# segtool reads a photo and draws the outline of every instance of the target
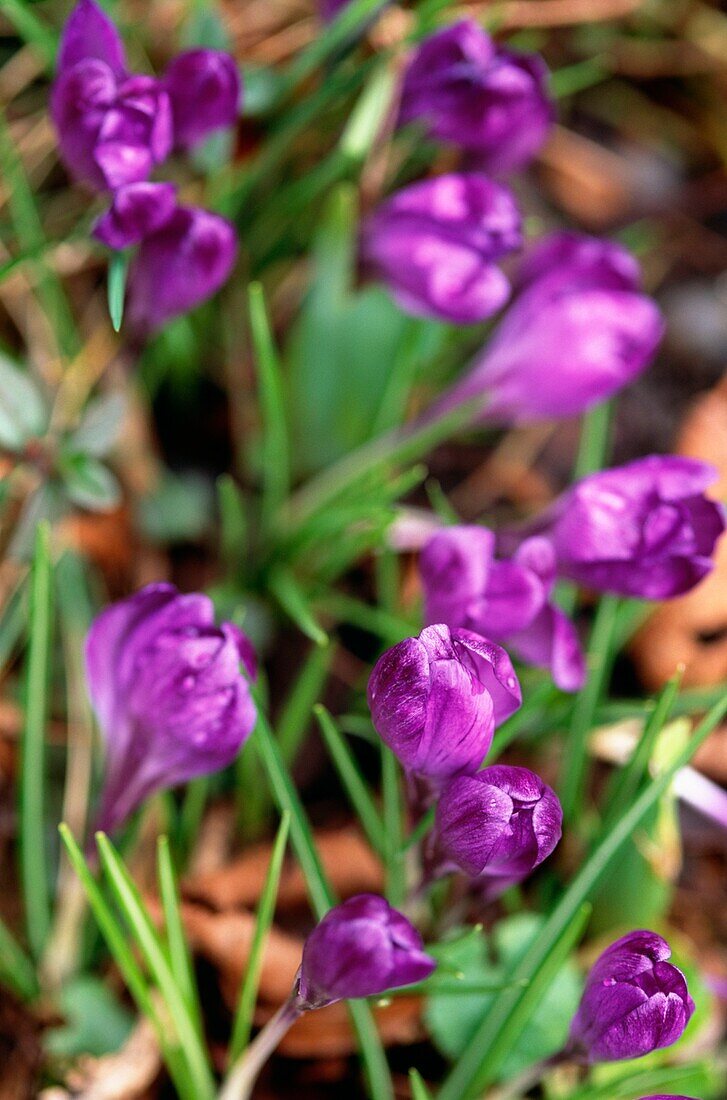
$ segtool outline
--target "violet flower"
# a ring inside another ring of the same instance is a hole
[[[368,699],[374,726],[381,737],[409,772],[439,782],[457,774],[476,771],[490,747],[495,728],[521,705],[520,686],[507,653],[499,646],[467,630],[452,630],[444,625],[431,625],[416,638],[408,638],[384,653],[373,669],[368,686]]]
[[[111,249],[122,250],[138,243],[168,222],[176,208],[176,187],[170,183],[158,183],[140,182],[127,185],[116,190],[110,207],[97,221],[92,232],[97,239]]]
[[[330,910],[306,939],[297,984],[297,998],[303,1009],[316,1009],[343,999],[369,997],[426,979],[436,967],[436,961],[425,953],[421,936],[405,917],[380,896],[363,893],[350,899]]]
[[[181,595],[172,584],[153,584],[107,608],[94,620],[86,641],[86,670],[90,695],[106,748],[105,778],[97,827],[105,831],[116,830],[145,799],[156,792],[230,765],[255,725],[256,713],[247,678],[255,676],[255,657],[249,640],[232,622],[215,627],[212,602],[202,594]]]
[[[605,399],[635,379],[649,365],[663,333],[663,320],[654,302],[639,291],[638,266],[630,253],[616,244],[577,234],[557,233],[543,240],[523,263],[519,279],[520,292],[497,327],[482,355],[437,403],[428,416],[441,415],[479,396],[487,401],[480,419],[491,422],[524,424],[545,419],[570,417]]]
[[[176,207],[171,216],[160,227],[143,238],[129,269],[127,316],[130,327],[141,338],[151,334],[171,319],[192,309],[210,297],[225,283],[234,265],[237,249],[235,228],[226,219],[200,208]]]
[[[571,1026],[569,1050],[591,1062],[613,1061],[640,1057],[677,1041],[687,1026],[695,1007],[682,972],[668,961],[671,955],[670,947],[662,937],[650,931],[634,931],[620,939],[604,951],[591,969],[579,1007]]]
[[[509,190],[476,173],[441,175],[403,188],[381,204],[363,226],[362,262],[387,284],[400,307],[413,314],[459,324],[469,324],[485,320],[504,304],[509,295],[509,281],[495,263],[505,254],[520,247],[522,240],[520,213]]]
[[[682,594],[696,585],[713,568],[712,553],[726,523],[723,506],[705,497],[705,489],[717,479],[715,468],[692,458],[667,455],[653,455],[624,465],[592,474],[568,489],[543,515],[518,532],[505,533],[504,542],[535,532],[546,537],[552,544],[560,573],[591,589],[650,599],[664,599]]]
[[[115,27],[94,0],[78,0],[62,32],[57,71],[51,95],[51,113],[58,136],[61,157],[72,176],[96,190],[104,191],[147,180],[153,169],[167,157],[174,145],[188,147],[220,127],[231,125],[236,117],[240,91],[238,73],[233,59],[216,51],[196,50],[177,56],[164,79],[128,73],[122,42]]]
[[[474,20],[463,20],[433,34],[417,48],[405,73],[401,99],[400,124],[421,120],[433,138],[458,146],[473,155],[479,168],[491,174],[503,174],[522,167],[530,161],[544,144],[555,115],[546,90],[547,70],[540,56],[516,52],[497,45]]]
[[[460,776],[452,780],[441,793],[437,805],[434,849],[444,861],[443,870],[452,865],[479,882],[490,900],[521,881],[551,854],[560,840],[562,829],[562,810],[557,796],[536,774],[526,768],[496,765],[487,767],[473,775]]]
[[[495,560],[495,539],[493,533],[484,527],[463,525],[442,528],[425,543],[420,559],[420,571],[424,593],[424,616],[427,623],[442,622],[453,628],[465,628],[507,645],[508,649],[527,663],[550,669],[556,685],[564,691],[578,691],[584,684],[586,673],[585,661],[575,628],[564,612],[553,603],[551,595],[556,576],[555,551],[546,539],[535,537],[525,540],[509,561]]]

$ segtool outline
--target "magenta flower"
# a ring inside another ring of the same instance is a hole
[[[510,886],[521,881],[552,853],[560,839],[562,830],[562,810],[557,796],[536,774],[525,768],[509,766],[490,766],[476,773],[455,778],[442,791],[437,805],[435,847],[444,861],[484,884],[488,898],[493,899]]]
[[[465,628],[500,642],[527,663],[550,669],[556,685],[565,691],[578,691],[583,685],[586,673],[585,662],[576,630],[566,615],[552,602],[551,595],[556,576],[556,557],[552,546],[546,539],[534,537],[524,541],[511,560],[501,561],[494,558],[495,541],[493,533],[483,527],[462,525],[444,528],[433,535],[425,545],[420,558],[420,570],[424,593],[424,616],[427,623],[442,622],[453,628]]]
[[[635,379],[649,365],[663,333],[663,320],[654,302],[639,291],[637,264],[628,252],[615,244],[576,234],[556,234],[539,243],[520,269],[520,291],[495,331],[485,350],[463,377],[446,392],[429,415],[442,414],[476,397],[483,397],[482,421],[523,424],[544,419],[570,417],[605,399]]]
[[[116,190],[110,207],[97,221],[93,229],[93,235],[110,249],[121,250],[138,243],[168,222],[176,208],[176,190],[174,184],[141,182],[127,185]]]
[[[160,328],[169,320],[192,309],[210,297],[225,283],[234,265],[237,250],[236,235],[233,225],[223,218],[200,208],[176,207],[171,216],[160,227],[143,238],[129,270],[127,316],[130,327],[140,336],[146,336]]]
[[[171,102],[175,147],[191,148],[217,130],[233,126],[237,119],[241,96],[241,81],[236,63],[228,53],[208,49],[194,49],[179,54],[170,63],[162,82]]]
[[[401,102],[400,123],[421,120],[434,138],[460,147],[473,154],[479,167],[491,174],[500,175],[522,167],[530,161],[543,145],[553,121],[553,108],[546,91],[547,71],[540,56],[515,52],[496,45],[483,29],[473,20],[464,20],[437,32],[425,40],[415,52],[405,74]]]
[[[86,643],[86,668],[89,691],[106,749],[105,775],[97,827],[106,831],[115,831],[150,794],[224,768],[232,762],[255,725],[256,713],[247,678],[255,675],[255,657],[248,638],[231,622],[216,628],[211,600],[200,594],[182,595],[170,584],[154,584],[110,606],[93,621]]]
[[[416,638],[408,638],[384,653],[373,669],[368,686],[368,699],[374,727],[409,772],[438,781],[478,768],[490,747],[495,727],[512,714],[521,704],[520,686],[507,653],[499,646],[467,630],[450,630],[446,625],[431,625]]]
[[[147,180],[155,167],[165,160],[174,145],[188,147],[216,129],[235,122],[240,91],[234,59],[214,51],[196,50],[177,56],[164,80],[127,72],[123,45],[114,25],[93,0],[79,0],[65,25],[60,44],[57,75],[51,94],[51,113],[59,140],[60,155],[72,176],[100,192]]]
[[[303,1009],[316,1009],[343,999],[367,997],[424,980],[434,971],[437,962],[425,953],[421,936],[405,917],[378,895],[364,894],[352,898],[330,910],[305,940],[296,996]]]
[[[654,455],[585,477],[566,492],[539,518],[520,531],[520,537],[535,532],[551,541],[560,573],[592,589],[651,599],[664,599],[682,594],[696,585],[713,567],[712,553],[725,527],[724,507],[706,497],[704,490],[717,479],[713,467],[693,459],[675,456]]]
[[[682,972],[668,961],[672,953],[665,940],[653,932],[635,931],[623,937],[605,950],[590,970],[579,1008],[571,1026],[569,1049],[591,1063],[636,1058],[672,1044],[680,1038],[692,1015],[695,1007]]]
[[[403,188],[381,204],[364,225],[361,254],[365,264],[388,285],[398,304],[410,313],[458,324],[467,324],[485,320],[504,304],[509,295],[509,282],[495,262],[522,244],[521,218],[511,191],[476,173],[442,175]]]

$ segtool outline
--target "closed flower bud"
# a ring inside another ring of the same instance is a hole
[[[497,765],[485,768],[475,774],[456,777],[442,791],[437,805],[435,845],[439,855],[471,877],[483,880],[489,897],[495,896],[511,885],[520,881],[552,853],[561,837],[562,812],[558,797],[537,775],[525,768]]]
[[[93,622],[86,643],[86,669],[90,695],[106,748],[105,777],[97,828],[113,831],[151,794],[225,767],[232,762],[255,725],[256,713],[247,678],[255,673],[255,658],[248,638],[231,622],[216,628],[211,600],[200,594],[182,595],[170,584],[154,584],[104,610]]]
[[[64,28],[59,52],[58,69],[51,96],[51,112],[58,135],[61,157],[72,176],[97,190],[113,190],[123,185],[146,180],[155,166],[165,159],[172,147],[172,117],[169,99],[161,84],[150,76],[129,74],[126,70],[123,47],[115,27],[93,0],[79,0]]]
[[[306,939],[298,978],[297,999],[302,1009],[316,1009],[339,1000],[372,996],[426,979],[435,969],[436,961],[425,953],[421,936],[405,917],[377,895],[363,894],[352,898],[330,910]]]
[[[509,282],[495,262],[521,245],[521,218],[513,197],[507,189],[475,173],[441,175],[404,188],[385,201],[368,220],[363,231],[362,258],[365,265],[387,284],[400,307],[411,313],[460,325],[483,321],[503,305],[509,295]]]
[[[698,583],[713,567],[712,552],[725,526],[724,508],[705,496],[705,489],[717,479],[713,467],[691,458],[655,454],[620,467],[600,471],[581,480],[553,504],[542,517],[527,525],[552,541],[560,573],[592,589],[648,599],[663,599],[682,594]]]
[[[605,950],[590,970],[579,1008],[571,1026],[569,1046],[572,1053],[579,1054],[591,1062],[613,1061],[640,1057],[677,1041],[687,1026],[695,1007],[682,972],[668,961],[672,950],[663,938],[650,931],[635,931],[620,939]]]
[[[172,60],[163,78],[163,85],[171,102],[175,147],[189,149],[217,130],[235,125],[241,103],[241,82],[235,61],[228,53],[210,49],[195,49],[180,53]]]
[[[527,663],[549,668],[557,686],[566,691],[579,691],[585,680],[585,662],[576,630],[566,615],[552,602],[551,595],[556,577],[555,553],[547,539],[532,537],[523,542],[511,560],[496,560],[494,556],[494,535],[484,527],[461,525],[443,528],[432,536],[424,546],[420,559],[425,621],[445,623],[452,628],[465,628],[507,645],[508,649]]]
[[[639,291],[638,265],[625,249],[608,242],[576,234],[557,234],[540,242],[523,266],[519,280],[520,290],[482,353],[466,374],[439,401],[432,412],[440,415],[478,397],[483,397],[483,421],[524,424],[545,419],[571,417],[607,398],[639,376],[651,361],[663,333],[663,320],[654,302]]]
[[[416,49],[405,75],[402,93],[400,123],[422,120],[432,137],[459,147],[474,155],[479,167],[492,174],[503,174],[526,165],[543,145],[553,121],[553,109],[546,91],[547,71],[540,57],[500,48],[474,20],[464,20],[437,32],[428,38]]]
[[[369,680],[368,696],[374,727],[409,772],[439,781],[461,773],[476,771],[490,747],[495,727],[513,713],[521,703],[520,687],[507,653],[499,646],[467,630],[452,630],[441,624],[428,627],[416,638],[406,639],[386,652],[378,661]]]
[[[158,229],[144,238],[129,269],[127,318],[131,328],[140,336],[145,336],[157,330],[171,319],[192,309],[212,296],[226,282],[234,264],[237,250],[236,233],[232,224],[220,216],[198,208],[177,207],[171,217]]]

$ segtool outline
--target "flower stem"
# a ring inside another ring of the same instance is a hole
[[[268,1022],[231,1069],[224,1082],[218,1096],[218,1100],[248,1100],[257,1079],[263,1067],[293,1023],[305,1010],[297,996],[293,994]]]

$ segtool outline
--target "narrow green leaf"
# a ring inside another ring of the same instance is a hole
[[[263,422],[262,484],[262,521],[264,529],[268,529],[288,496],[290,475],[290,453],[281,367],[270,329],[262,287],[259,283],[252,283],[249,289],[250,326],[258,371],[261,410]]]
[[[290,573],[281,569],[276,569],[271,574],[269,580],[269,588],[283,609],[303,633],[318,646],[327,646],[329,642],[329,637],[316,621],[310,610],[309,605],[296,580]]]
[[[0,672],[4,671],[7,664],[11,660],[23,634],[26,618],[25,594],[26,578],[22,577],[7,600],[0,619]]]
[[[47,72],[52,73],[54,66],[58,45],[58,37],[56,32],[45,24],[34,12],[25,0],[3,0],[0,6],[3,15],[15,29],[19,35],[40,57]]]
[[[157,864],[159,885],[168,942],[171,968],[178,987],[187,1004],[192,1019],[196,1027],[200,1042],[204,1041],[202,1019],[197,988],[193,972],[191,956],[187,942],[180,910],[179,891],[167,836],[159,836],[157,843]]]
[[[388,0],[350,0],[340,11],[336,18],[329,23],[298,56],[291,66],[287,75],[287,87],[291,91],[337,51],[369,22],[386,4]]]
[[[722,697],[698,726],[688,744],[673,760],[667,769],[652,781],[593,852],[572,881],[548,919],[541,933],[523,957],[511,976],[512,980],[526,980],[529,988],[542,967],[546,965],[552,948],[571,924],[581,907],[592,895],[610,865],[670,784],[677,771],[687,763],[727,712],[727,697]],[[472,1100],[481,1094],[481,1078],[488,1075],[488,1059],[492,1043],[497,1040],[511,1013],[517,1010],[519,998],[516,992],[505,991],[495,1001],[481,1023],[468,1049],[450,1073],[438,1095],[438,1100]]]
[[[50,543],[50,527],[46,521],[37,526],[31,579],[28,645],[25,673],[25,697],[24,724],[21,745],[19,819],[20,870],[25,904],[28,941],[35,958],[40,956],[50,928],[50,905],[45,826],[45,736],[52,622],[52,569]]]
[[[335,902],[335,897],[324,873],[306,815],[298,794],[283,761],[275,738],[264,716],[259,710],[255,737],[258,748],[266,768],[275,799],[281,811],[289,813],[291,842],[305,878],[314,913],[320,919]],[[356,1031],[372,1100],[394,1100],[394,1090],[385,1054],[368,1005],[360,1001],[350,1001],[348,1006]]]
[[[123,316],[126,285],[129,263],[127,253],[120,251],[116,251],[111,254],[108,262],[107,285],[107,297],[109,314],[114,331],[118,333],[121,327]]]
[[[228,1056],[229,1065],[233,1065],[248,1044],[252,1026],[266,941],[273,920],[281,872],[291,821],[290,813],[286,811],[282,817],[271,855],[265,881],[258,905],[256,924],[234,1022]]]
[[[583,415],[579,449],[573,473],[574,479],[579,479],[603,468],[607,461],[614,406],[612,401],[606,401],[593,407]]]
[[[389,902],[396,907],[401,907],[406,899],[406,876],[405,847],[403,836],[403,813],[400,770],[396,757],[384,743],[380,742],[382,769],[382,788],[384,824],[389,843],[386,861],[386,891]]]
[[[411,1068],[409,1072],[412,1100],[431,1100],[431,1095],[426,1086],[420,1074],[415,1068]]]
[[[246,553],[248,529],[245,502],[240,488],[229,474],[222,474],[217,481],[218,506],[220,519],[220,533],[221,553],[228,570],[236,574],[244,569]]]
[[[317,704],[313,709],[327,748],[354,810],[371,845],[378,854],[385,858],[389,845],[389,840],[378,810],[369,789],[362,779],[354,758],[346,742],[329,713],[323,705]]]
[[[620,597],[607,594],[602,597],[597,610],[590,638],[587,657],[588,679],[574,705],[573,716],[567,740],[567,751],[565,757],[565,771],[560,790],[564,819],[568,824],[579,819],[582,809],[587,777],[588,751],[588,738],[594,724],[597,707],[608,685],[614,657],[612,639],[617,620]]]
[[[373,73],[350,115],[340,140],[339,146],[342,153],[355,162],[363,161],[368,155],[390,112],[396,85],[396,72],[390,64],[381,64]]]
[[[203,1047],[189,1008],[172,971],[169,960],[136,887],[112,844],[103,833],[97,833],[96,840],[103,869],[108,882],[133,936],[161,993],[184,1055],[190,1076],[190,1086],[198,1100],[214,1100],[215,1086],[207,1055]]]
[[[326,647],[314,646],[310,651],[284,705],[277,724],[277,737],[283,759],[288,767],[293,763],[310,718],[314,704],[321,694],[333,659],[335,646],[331,645]]]
[[[39,989],[34,965],[22,949],[4,922],[0,918],[0,983],[9,986],[23,1000],[31,1001],[37,996]]]

